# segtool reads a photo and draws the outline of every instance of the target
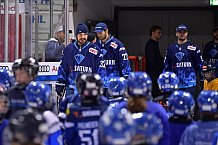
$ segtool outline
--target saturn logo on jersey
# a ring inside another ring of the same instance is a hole
[[[89,52],[96,55],[98,54],[98,50],[97,50],[93,48],[89,48]]]
[[[176,57],[180,62],[185,54],[183,52],[179,52],[175,54]]]
[[[216,56],[217,52],[217,50],[216,49],[212,49],[210,52],[211,56],[214,57]]]
[[[85,58],[82,54],[78,54],[74,56],[75,59],[78,64],[80,64],[83,60]]]

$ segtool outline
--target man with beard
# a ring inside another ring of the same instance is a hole
[[[177,38],[178,38],[176,42],[169,46],[166,52],[164,62],[164,71],[171,71],[175,73],[178,76],[179,80],[179,90],[188,91],[194,96],[195,92],[196,82],[196,72],[200,72],[201,70],[202,62],[202,58],[200,49],[194,44],[192,43],[187,39],[188,35],[188,30],[186,26],[186,25],[181,24],[183,25],[178,25],[176,29],[176,34]]]
[[[97,35],[98,39],[99,39],[95,44],[100,47],[101,51],[102,51],[105,62],[107,72],[107,76],[108,78],[115,77],[122,77],[127,78],[131,70],[130,64],[128,59],[128,55],[126,50],[124,44],[110,34],[109,31],[108,26],[104,23],[101,22],[97,24],[94,31]]]
[[[204,61],[210,62],[214,64],[215,66],[218,62],[218,27],[215,27],[213,30],[213,32],[214,40],[210,41],[206,44],[202,54]]]
[[[87,25],[82,23],[83,24],[78,24],[76,31],[76,38],[75,42],[71,43],[64,48],[64,50],[62,60],[58,70],[58,77],[56,85],[56,91],[58,95],[59,96],[63,96],[63,93],[66,88],[66,96],[67,96],[74,93],[75,82],[75,78],[76,78],[78,73],[84,72],[89,73],[96,73],[100,74],[100,75],[103,79],[105,75],[105,66],[102,53],[98,46],[88,41],[87,42],[88,36],[88,29]]]

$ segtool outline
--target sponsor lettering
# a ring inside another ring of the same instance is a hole
[[[48,65],[40,65],[39,68],[39,72],[44,72],[42,73],[49,72],[50,72],[50,66]]]
[[[98,54],[98,50],[97,50],[93,48],[89,48],[89,52],[96,55]]]
[[[196,47],[192,46],[188,46],[187,49],[194,51],[196,50]]]
[[[176,63],[176,68],[185,67],[192,67],[192,66],[191,62],[179,62],[181,63]]]
[[[110,45],[112,48],[116,49],[118,45],[114,42],[111,42]]]
[[[58,71],[58,67],[57,66],[53,66],[52,68],[52,72],[53,72],[56,71],[54,72]]]
[[[89,111],[82,111],[82,115],[83,117],[96,116],[100,116],[100,111],[98,110],[93,110]]]
[[[106,60],[104,61],[105,65],[115,65],[115,60]]]
[[[90,67],[83,66],[79,66],[75,65],[74,67],[74,71],[81,72],[88,72],[92,73],[92,68]]]
[[[0,69],[4,69],[9,70],[9,66],[0,66]]]
[[[118,50],[121,51],[125,50],[125,47],[122,47]]]

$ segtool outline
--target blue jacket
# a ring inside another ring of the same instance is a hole
[[[107,77],[127,77],[131,71],[131,69],[130,64],[128,59],[128,55],[123,43],[121,42],[117,39],[112,36],[109,37],[111,38],[104,43],[100,40],[99,40],[95,43],[101,50],[103,54],[103,59],[104,57],[107,73]]]
[[[9,121],[5,119],[3,119],[0,125],[0,145],[3,145],[9,143],[8,130],[6,130],[7,125],[8,127]]]
[[[214,138],[213,143],[212,145],[218,145],[218,132],[215,136],[215,140]]]
[[[58,38],[51,38],[48,42],[46,47],[45,50],[45,61],[48,62],[59,62],[61,60],[62,54],[63,51],[65,46],[62,44],[60,44],[58,40],[56,39]]]
[[[146,108],[145,112],[154,114],[159,118],[161,119],[163,126],[164,132],[163,136],[160,140],[158,145],[169,145],[169,127],[168,116],[164,108],[159,104],[155,102],[149,101],[147,101],[146,103],[147,108]],[[125,101],[121,103],[115,107],[115,111],[117,109],[127,108],[127,102]]]
[[[207,145],[212,144],[212,142],[215,137],[215,135],[218,131],[218,121],[200,121],[198,122],[193,124],[187,127],[182,136],[180,141],[180,145]]]
[[[199,73],[201,70],[202,62],[203,62],[200,49],[192,43],[188,41],[187,42],[181,45],[176,42],[169,46],[166,52],[165,58],[164,61],[164,71],[171,71],[175,73],[179,78],[180,83],[179,84],[179,88],[187,88],[191,87],[196,86],[196,74],[197,70]]]
[[[107,108],[108,107],[104,105],[85,107],[86,106],[76,105],[71,105],[67,110],[67,115],[65,125],[65,131],[64,138],[67,145],[73,145],[90,144],[95,145],[99,144],[99,138],[98,131],[99,121],[100,117]]]
[[[65,48],[60,66],[58,70],[58,82],[63,83],[67,86],[71,85],[74,86],[74,81],[77,76],[78,73],[81,72],[98,73],[104,80],[105,74],[106,76],[106,71],[104,63],[103,56],[101,53],[100,49],[95,45],[94,44],[87,41],[83,46],[79,46],[76,40],[75,42],[70,44]]]

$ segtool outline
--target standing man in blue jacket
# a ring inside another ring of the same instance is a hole
[[[111,35],[109,32],[108,26],[104,23],[101,22],[97,24],[94,31],[99,39],[95,44],[100,47],[101,50],[103,54],[103,57],[105,61],[106,69],[107,73],[107,77],[111,78],[112,77],[128,77],[128,76],[131,71],[130,62],[129,64],[128,56],[127,52],[123,43]]]
[[[49,40],[45,49],[45,61],[48,62],[59,62],[61,59],[63,50],[65,47],[65,45],[63,44],[65,40],[65,30],[63,25],[61,26],[59,26],[55,34],[55,37],[50,39]]]
[[[73,43],[71,43],[65,47],[63,54],[62,60],[60,66],[58,70],[58,77],[56,85],[56,91],[58,95],[59,96],[63,96],[64,88],[66,89],[66,96],[67,96],[74,93],[75,82],[75,78],[76,78],[78,73],[86,72],[89,73],[95,73],[99,74],[103,79],[106,74],[105,70],[105,66],[102,53],[98,46],[88,41],[87,42],[88,34],[88,28],[86,24],[80,23],[82,24],[78,24],[76,31],[76,41]]]
[[[194,44],[187,39],[188,35],[188,31],[187,26],[182,24],[177,26],[176,31],[177,41],[168,47],[165,57],[164,62],[164,71],[171,71],[175,73],[179,78],[179,89],[181,90],[188,91],[193,95],[195,94],[196,80],[196,73],[200,71],[201,70],[202,60],[201,52],[199,48]]]

